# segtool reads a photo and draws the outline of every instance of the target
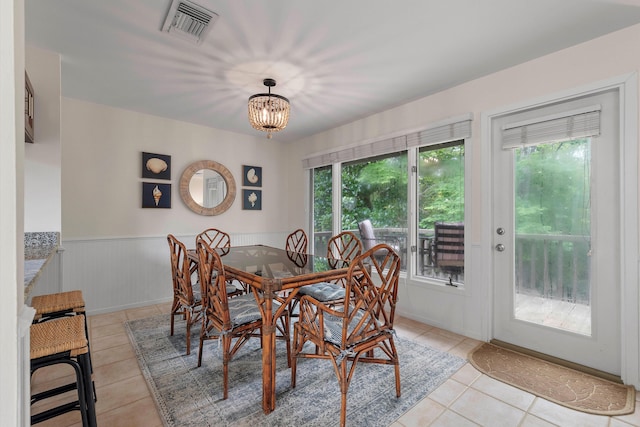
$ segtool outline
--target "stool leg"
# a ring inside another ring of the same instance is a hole
[[[61,363],[66,363],[74,368],[76,376],[76,383],[74,388],[72,383],[66,386],[62,386],[52,390],[41,392],[31,397],[31,404],[43,399],[54,396],[59,394],[77,388],[78,401],[65,404],[42,412],[31,416],[31,425],[36,424],[62,414],[76,409],[80,410],[83,426],[96,426],[95,419],[95,408],[93,412],[93,423],[92,425],[87,402],[91,402],[92,407],[94,407],[92,397],[87,395],[87,388],[85,380],[85,371],[77,361],[68,358],[62,359],[49,359],[32,363],[31,368],[31,376],[39,368]]]
[[[95,394],[95,390],[92,379],[90,357],[89,353],[77,356],[84,377],[83,380],[85,385],[84,392],[86,397],[85,399],[87,411],[88,425],[92,427],[96,427],[97,425],[95,407],[95,402],[97,398]]]

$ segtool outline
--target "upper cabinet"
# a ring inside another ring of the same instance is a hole
[[[27,73],[25,72],[25,142],[34,143],[34,91]]]

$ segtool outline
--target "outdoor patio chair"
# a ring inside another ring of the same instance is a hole
[[[291,386],[296,387],[297,358],[329,359],[339,380],[341,394],[341,405],[340,426],[346,426],[346,403],[348,387],[358,362],[394,365],[396,397],[400,397],[400,374],[398,354],[395,346],[393,325],[397,298],[400,267],[400,257],[390,246],[383,244],[371,248],[352,261],[347,274],[344,303],[335,309],[307,295],[300,299],[300,317],[294,328],[294,342],[291,369]],[[308,341],[314,343],[317,351],[307,353],[312,347],[303,348]]]
[[[204,315],[201,329],[199,345],[198,368],[202,363],[203,345],[204,341],[213,339],[220,340],[222,348],[223,376],[223,399],[228,399],[228,365],[235,355],[252,336],[261,339],[262,317],[255,293],[246,294],[230,298],[226,291],[226,279],[224,266],[218,253],[207,245],[203,239],[199,238],[196,243],[196,249],[199,260],[198,271],[202,290]],[[286,341],[288,365],[290,362],[290,347],[288,311],[284,310],[280,324],[286,327],[285,333],[280,338]]]
[[[173,301],[171,311],[171,326],[170,333],[173,337],[175,316],[181,315],[186,321],[186,354],[190,355],[191,331],[191,326],[200,320],[202,313],[202,307],[201,294],[199,286],[194,287],[192,283],[191,276],[195,271],[197,267],[196,263],[192,263],[189,258],[185,245],[171,234],[166,237],[170,248],[173,289]]]
[[[464,223],[458,223],[436,222],[435,225],[433,243],[433,260],[435,268],[444,272],[449,273],[449,281],[452,285],[452,276],[457,276],[464,270]]]
[[[403,254],[403,249],[399,238],[392,236],[386,236],[376,235],[370,219],[366,219],[358,223],[358,227],[360,235],[360,239],[363,245],[363,250],[366,251],[381,243],[387,244],[399,254]],[[401,264],[404,265],[404,262],[401,257]]]

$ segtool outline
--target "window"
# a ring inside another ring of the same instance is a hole
[[[348,230],[354,232],[362,238],[365,249],[370,246],[358,226],[365,220],[371,221],[372,239],[375,243],[387,243],[399,252],[402,259],[402,269],[412,277],[419,277],[440,283],[464,283],[465,139],[471,136],[471,115],[461,118],[404,135],[342,148],[336,151],[311,156],[303,160],[303,168],[311,169],[312,183],[312,197],[315,253],[324,253],[329,236]],[[444,236],[446,244],[440,243],[440,236]],[[339,212],[331,208],[340,206]]]
[[[343,164],[341,173],[342,191],[342,230],[352,231],[359,235],[366,249],[378,243],[386,243],[393,247],[400,255],[402,260],[402,268],[406,269],[407,231],[407,187],[408,183],[407,164],[407,151],[401,153],[366,159]],[[363,221],[369,219],[373,227],[373,240],[361,234],[358,225]]]
[[[456,141],[448,143],[421,147],[418,154],[418,196],[418,263],[417,275],[446,280],[450,285],[454,281],[462,283],[464,278],[464,141]]]
[[[326,166],[314,169],[311,177],[313,190],[312,194],[313,218],[313,250],[315,254],[324,255],[327,251],[328,241],[332,235],[333,210],[332,209],[332,166]]]

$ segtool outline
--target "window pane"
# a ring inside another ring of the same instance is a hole
[[[417,275],[444,280],[450,283],[455,282],[464,283],[464,140],[450,143],[434,145],[420,148],[418,159],[418,249]]]
[[[590,139],[573,140],[521,148],[514,151],[516,184],[515,189],[515,291],[516,297],[515,318],[587,335],[591,335],[590,276],[591,231],[590,181]]]
[[[332,169],[331,166],[313,169],[312,181],[313,179],[313,233],[314,254],[325,255],[327,251],[327,243],[332,234],[332,223],[333,219],[332,202]]]
[[[400,254],[402,261],[402,268],[406,269],[407,215],[407,152],[388,156],[372,158],[342,165],[342,229],[355,232],[362,239],[365,249],[377,243],[386,243],[390,245]],[[373,232],[372,240],[363,236],[358,227],[359,223],[367,219],[371,221]]]

